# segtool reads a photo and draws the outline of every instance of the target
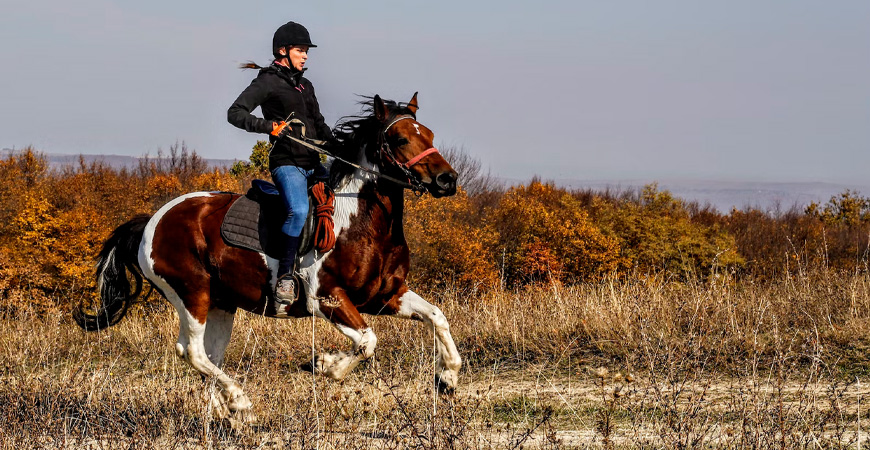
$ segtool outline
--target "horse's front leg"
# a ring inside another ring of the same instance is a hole
[[[362,361],[373,356],[377,341],[376,335],[366,323],[356,308],[349,299],[345,291],[335,287],[327,297],[316,298],[314,307],[316,314],[333,324],[337,329],[352,341],[352,352],[322,353],[317,355],[306,368],[317,373],[321,373],[337,380],[341,380]]]
[[[398,298],[398,303],[393,309],[396,317],[422,321],[432,327],[435,335],[435,343],[438,356],[437,361],[435,381],[440,393],[452,393],[456,388],[458,381],[458,372],[461,366],[461,358],[451,335],[448,322],[445,316],[439,308],[426,301],[413,291],[409,290]]]

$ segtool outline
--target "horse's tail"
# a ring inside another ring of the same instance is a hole
[[[96,331],[107,328],[119,322],[126,314],[130,306],[142,291],[143,279],[138,262],[138,250],[146,226],[151,216],[144,214],[136,216],[129,221],[117,227],[106,241],[98,255],[96,275],[101,298],[100,307],[92,314],[85,313],[81,305],[73,311],[73,320],[86,331]],[[132,274],[135,286],[131,286],[127,271]]]

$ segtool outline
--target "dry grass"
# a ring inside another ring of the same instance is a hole
[[[118,326],[102,333],[84,334],[64,315],[46,315],[20,308],[8,308],[0,320],[0,445],[10,448],[249,448],[519,448],[611,448],[820,448],[856,447],[866,420],[866,388],[870,276],[826,273],[759,284],[722,279],[707,283],[674,283],[660,277],[571,286],[539,286],[521,291],[466,295],[460,292],[442,292],[428,297],[444,309],[465,362],[456,396],[433,397],[432,336],[420,324],[385,318],[370,319],[380,339],[375,359],[362,365],[342,383],[315,377],[297,368],[311,356],[312,320],[274,321],[239,312],[225,369],[239,380],[254,402],[259,424],[239,431],[213,418],[203,393],[212,388],[173,354],[178,322],[164,300],[141,305]],[[322,321],[313,322],[316,351],[344,348],[348,343]]]

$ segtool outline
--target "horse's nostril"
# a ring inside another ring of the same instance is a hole
[[[441,174],[437,176],[436,181],[439,187],[446,189],[450,189],[455,187],[456,182],[457,178],[457,173],[454,171],[449,171]]]

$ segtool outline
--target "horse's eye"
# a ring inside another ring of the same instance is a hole
[[[409,143],[409,141],[405,138],[397,138],[394,142],[394,146],[396,147],[400,147],[405,145]]]

